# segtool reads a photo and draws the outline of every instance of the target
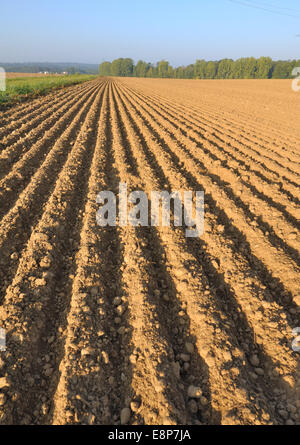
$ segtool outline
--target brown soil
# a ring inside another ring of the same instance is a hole
[[[7,72],[6,74],[6,78],[11,79],[15,78],[32,77],[46,77],[48,76],[43,73],[17,73]]]
[[[100,79],[63,89],[0,113],[0,326],[7,330],[7,350],[0,353],[0,424],[11,424],[192,424],[300,424],[300,376],[299,355],[292,350],[292,329],[300,325],[300,281],[299,190],[300,162],[299,97],[286,81],[195,81],[132,79]],[[205,232],[200,238],[186,238],[184,229],[176,227],[119,227],[101,228],[96,224],[97,194],[102,190],[118,191],[119,182],[127,182],[129,190],[205,190]]]

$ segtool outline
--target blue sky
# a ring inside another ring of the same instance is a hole
[[[0,0],[0,62],[78,62],[95,63],[120,57],[131,57],[135,60],[142,59],[152,62],[165,59],[176,65],[192,63],[198,58],[213,59],[268,55],[275,59],[300,59],[300,32],[300,0],[141,0],[14,0],[10,2]]]

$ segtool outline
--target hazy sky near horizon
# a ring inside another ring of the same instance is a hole
[[[0,62],[75,62],[96,63],[121,57],[132,57],[135,61],[142,59],[153,63],[164,58],[174,65],[193,63],[197,59],[219,59],[227,57],[235,59],[244,56],[270,56],[274,59],[300,59],[300,0],[146,0],[112,0],[108,1],[96,0],[15,0],[11,2],[0,0]]]

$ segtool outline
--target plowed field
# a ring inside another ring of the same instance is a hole
[[[10,79],[24,77],[45,77],[46,75],[42,73],[12,73],[8,72],[7,74],[6,72],[6,78]]]
[[[300,375],[299,354],[292,349],[292,329],[300,326],[300,244],[299,227],[300,125],[300,97],[293,92],[289,81],[201,81],[132,79],[100,79],[64,89],[0,112],[0,326],[6,330],[6,351],[0,353],[0,424],[296,424],[300,423]],[[205,231],[200,238],[187,238],[182,227],[99,227],[96,223],[97,195],[102,189],[118,193],[119,182],[126,182],[129,190],[203,190],[205,194]]]

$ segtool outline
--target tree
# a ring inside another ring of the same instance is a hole
[[[109,62],[104,62],[100,64],[99,68],[99,72],[100,76],[110,76],[111,74],[111,63]]]
[[[174,76],[174,71],[172,66],[170,64],[168,67],[168,78],[173,78]]]
[[[269,57],[260,57],[257,62],[257,78],[266,79],[266,78],[270,78],[272,74],[273,62],[271,58]]]
[[[232,78],[233,72],[233,60],[231,59],[224,59],[220,61],[218,65],[217,78],[221,79],[225,79]]]
[[[223,79],[232,79],[237,78],[244,79],[259,78],[263,79],[270,78],[291,78],[293,68],[300,65],[300,61],[295,60],[289,61],[280,61],[274,62],[270,57],[260,57],[258,60],[253,57],[247,58],[241,58],[234,61],[231,59],[223,59],[219,61],[214,61],[196,60],[196,62],[187,66],[181,66],[174,68],[165,60],[161,60],[155,65],[139,60],[135,66],[132,59],[128,58],[120,58],[113,61],[112,63],[106,62],[101,63],[99,67],[99,74],[103,76],[124,76],[128,77],[132,76],[153,78],[157,77],[162,78],[174,78]]]
[[[136,65],[134,71],[135,76],[138,77],[146,77],[147,73],[150,68],[149,64],[141,60],[139,60]]]
[[[111,74],[114,76],[121,76],[122,74],[121,62],[123,60],[119,58],[120,59],[115,59],[111,64]]]
[[[169,62],[163,60],[157,63],[158,77],[163,78],[167,78],[168,76]]]
[[[244,78],[244,68],[245,60],[244,58],[240,58],[233,62],[233,78],[238,79]]]
[[[132,76],[133,74],[134,64],[132,59],[130,58],[124,58],[126,59],[121,59],[121,76],[128,77]]]
[[[111,72],[113,76],[118,76],[129,77],[133,75],[133,71],[134,67],[133,60],[129,58],[121,58],[114,60],[111,65]]]
[[[191,79],[194,77],[194,65],[192,64],[184,68],[184,78]]]
[[[257,72],[257,61],[254,57],[250,57],[245,59],[244,70],[244,78],[246,78],[251,79],[256,78]]]
[[[202,79],[205,79],[206,77],[206,72],[207,62],[204,60],[196,60],[196,62],[194,65],[194,77]]]
[[[147,77],[151,78],[155,77],[155,69],[151,64],[146,74]]]
[[[210,79],[214,79],[216,77],[217,69],[217,62],[211,61],[207,63],[206,72],[206,78]]]
[[[276,61],[275,64],[274,69],[272,74],[272,78],[285,79],[290,78],[292,74],[292,66],[291,62],[285,61]]]
[[[184,67],[181,66],[181,67],[176,68],[174,71],[174,77],[177,78],[184,78]]]

